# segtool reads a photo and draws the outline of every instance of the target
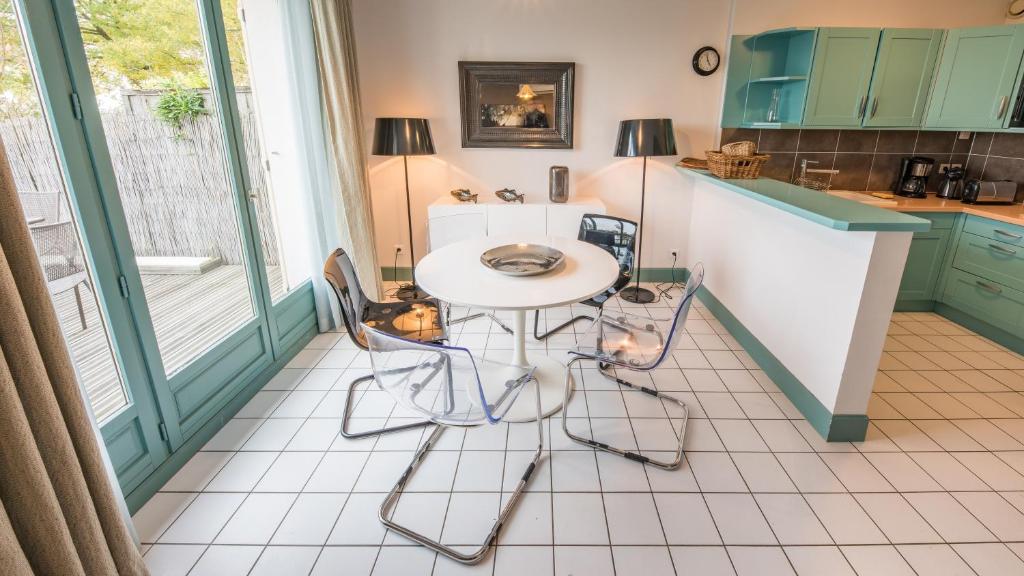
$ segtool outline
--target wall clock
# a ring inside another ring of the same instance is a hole
[[[704,46],[697,50],[693,57],[692,65],[695,72],[699,75],[704,76],[708,76],[712,74],[719,68],[720,62],[720,56],[717,50],[710,46]]]

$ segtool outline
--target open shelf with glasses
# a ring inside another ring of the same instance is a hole
[[[817,31],[817,28],[784,28],[746,37],[735,37],[727,82],[726,111],[723,115],[723,126],[736,126],[762,128],[780,128],[801,125]]]

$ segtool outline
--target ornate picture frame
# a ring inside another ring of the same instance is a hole
[[[495,62],[459,61],[462,138],[462,148],[553,148],[564,149],[573,147],[573,99],[575,62]]]

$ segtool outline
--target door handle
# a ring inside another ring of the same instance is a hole
[[[996,251],[1009,255],[1015,255],[1016,251],[998,245],[992,244],[988,244],[989,248]]]
[[[980,287],[989,292],[995,294],[1001,294],[1002,289],[989,283],[979,280],[975,280],[976,284]]]
[[[858,118],[862,118],[864,117],[867,101],[866,95],[862,95],[858,107]]]
[[[1004,95],[1001,99],[996,117],[996,119],[1001,119],[1006,112],[1008,106],[1009,100],[1009,96]]]
[[[994,233],[998,234],[1015,239],[1019,239],[1024,238],[1023,236],[1002,230],[998,229],[994,229]]]
[[[878,105],[878,99],[876,95],[875,97],[873,97],[870,111],[870,115],[869,118],[873,118],[875,115],[877,111]]]

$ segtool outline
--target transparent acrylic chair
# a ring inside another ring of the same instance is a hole
[[[639,462],[670,470],[678,467],[682,461],[683,447],[688,416],[687,406],[680,400],[649,387],[631,383],[609,372],[610,367],[633,372],[649,372],[657,368],[671,353],[674,345],[682,333],[692,301],[703,280],[703,266],[699,263],[692,267],[682,298],[671,319],[661,320],[604,308],[578,342],[577,347],[569,352],[571,358],[566,369],[566,384],[562,417],[562,428],[566,435],[576,442]],[[596,361],[601,373],[621,385],[675,405],[682,410],[683,420],[678,439],[678,447],[671,461],[655,460],[639,453],[576,435],[569,430],[567,417],[573,390],[569,376],[573,367],[584,361]],[[662,332],[662,327],[667,328],[667,334]]]
[[[603,304],[631,281],[635,254],[637,224],[631,220],[599,214],[588,214],[582,216],[577,239],[601,247],[616,259],[619,265],[619,275],[613,285],[603,292],[579,303],[588,306],[601,309]],[[536,309],[534,321],[534,337],[538,340],[542,340],[578,321],[585,320],[593,321],[594,317],[587,315],[577,315],[542,334],[539,332],[540,318],[540,311]]]
[[[364,351],[368,349],[365,335],[360,328],[364,324],[412,339],[429,342],[442,342],[448,337],[438,303],[432,299],[412,300],[400,302],[376,302],[369,299],[362,289],[351,260],[343,249],[338,248],[327,258],[324,268],[324,277],[333,288],[338,300],[342,319],[348,335],[356,346]],[[349,429],[356,387],[373,379],[373,374],[356,378],[349,384],[342,413],[341,435],[353,439],[429,425],[430,421],[422,421],[370,430],[354,431]]]
[[[539,387],[535,386],[536,397],[538,444],[534,455],[480,547],[471,553],[464,553],[399,524],[392,519],[392,514],[406,486],[430,449],[436,444],[446,427],[466,427],[499,423],[533,377],[533,368],[505,364],[474,357],[467,348],[419,342],[399,337],[364,325],[363,330],[369,347],[371,361],[377,385],[392,395],[401,406],[419,414],[437,425],[419,449],[380,507],[379,516],[382,523],[390,529],[418,543],[462,563],[472,564],[482,559],[519,500],[542,455],[543,449],[542,418]]]

